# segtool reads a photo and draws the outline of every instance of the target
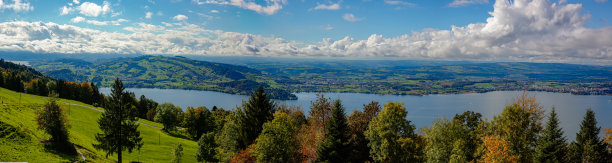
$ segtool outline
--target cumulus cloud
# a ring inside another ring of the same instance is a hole
[[[453,26],[448,30],[429,29],[393,37],[384,37],[375,33],[364,40],[348,37],[337,40],[326,38],[318,42],[301,42],[245,33],[239,33],[205,29],[197,25],[181,23],[158,25],[138,23],[132,28],[124,28],[127,32],[107,32],[74,26],[51,23],[18,21],[0,23],[0,47],[0,51],[28,51],[44,53],[106,53],[129,54],[177,54],[270,56],[331,57],[397,57],[417,59],[482,60],[566,62],[612,63],[612,27],[588,28],[585,25],[590,16],[584,15],[580,4],[559,4],[544,0],[514,0],[512,3],[504,0],[497,0],[494,5],[494,9],[484,23],[475,23],[464,26]]]
[[[363,20],[363,18],[359,18],[354,15],[355,14],[349,13],[347,13],[343,15],[342,18],[347,21],[351,22],[355,22],[358,21]]]
[[[199,5],[207,4],[228,5],[235,6],[240,8],[254,11],[261,14],[272,15],[276,13],[283,8],[283,5],[287,4],[287,0],[266,0],[264,5],[259,4],[251,1],[239,0],[193,0],[191,1]]]
[[[189,18],[187,16],[180,14],[177,15],[172,18],[173,19],[179,21],[187,20]]]
[[[0,0],[0,10],[9,9],[10,9],[16,12],[25,12],[33,10],[34,8],[35,7],[31,6],[29,2],[23,2],[20,0],[13,0],[13,4],[5,3],[4,4],[3,0]]]
[[[488,0],[455,0],[449,4],[447,5],[450,7],[460,7],[469,5],[474,4],[484,4],[489,3]]]
[[[104,1],[102,6],[95,4],[96,3],[86,2],[83,3],[75,9],[79,10],[79,13],[85,16],[93,17],[97,17],[108,13],[111,11],[110,4],[109,2],[105,1]]]
[[[323,4],[319,4],[312,9],[316,10],[338,10],[342,7],[340,7],[340,2],[336,3],[330,4],[329,5]]]
[[[153,14],[152,12],[146,12],[145,15],[146,20],[147,19],[151,19]]]

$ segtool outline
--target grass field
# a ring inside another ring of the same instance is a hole
[[[0,147],[0,162],[7,161],[50,162],[64,162],[80,160],[79,155],[64,155],[45,148],[41,141],[50,138],[41,130],[37,130],[37,125],[35,121],[35,112],[43,107],[49,97],[38,96],[14,92],[0,87],[0,100],[2,104],[0,108]],[[92,106],[79,102],[70,100],[60,99],[60,106],[68,112],[68,122],[71,126],[70,131],[70,141],[78,146],[78,150],[86,155],[87,161],[96,162],[110,162],[110,160],[116,160],[116,155],[112,155],[106,158],[106,153],[102,151],[94,149],[92,145],[95,141],[94,135],[100,132],[97,122],[101,112],[88,108]],[[179,143],[183,144],[183,158],[184,162],[196,162],[195,155],[197,144],[195,141],[173,137],[156,128],[144,125],[140,125],[139,130],[143,138],[144,144],[140,151],[136,150],[131,153],[124,152],[124,162],[134,161],[149,162],[169,162],[172,158],[172,151],[174,144]],[[140,119],[139,122],[155,126],[162,126],[161,124]],[[68,105],[66,102],[73,104],[78,105]]]

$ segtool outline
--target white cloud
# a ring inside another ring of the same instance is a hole
[[[609,1],[607,0],[595,0],[595,2],[602,3]]]
[[[146,12],[145,15],[146,20],[147,19],[151,19],[153,14],[152,12]]]
[[[189,18],[187,16],[180,14],[175,16],[171,19],[173,19],[179,21],[187,20]]]
[[[359,18],[354,15],[350,13],[347,13],[343,15],[342,18],[347,21],[351,22],[355,22],[358,21],[363,20],[363,18]]]
[[[333,30],[335,28],[333,27],[332,26],[328,24],[324,29],[328,31],[331,30]]]
[[[385,3],[391,5],[401,5],[409,7],[413,7],[417,5],[416,4],[404,1],[398,0],[384,0]]]
[[[25,12],[33,10],[34,8],[35,7],[31,6],[29,2],[23,2],[20,0],[13,0],[13,3],[11,4],[2,2],[4,1],[2,0],[0,0],[0,10],[8,9],[12,9],[13,10],[16,12]]]
[[[103,6],[98,5],[94,3],[89,2],[85,2],[83,3],[79,6],[76,9],[80,11],[80,15],[81,14],[85,16],[96,17],[109,13],[111,11],[110,4],[109,2],[105,1],[103,2]]]
[[[61,9],[61,11],[60,15],[66,15],[72,12],[74,9],[70,7],[63,6]]]
[[[76,23],[82,22],[86,20],[86,19],[80,16],[78,16],[76,17],[71,19],[71,22]]]
[[[217,10],[212,10],[209,12],[214,13],[219,13],[219,11]]]
[[[76,17],[71,19],[71,22],[76,23],[84,22],[88,24],[96,25],[100,26],[109,25],[120,25],[120,23],[127,22],[129,21],[125,19],[119,19],[112,21],[103,21],[93,20],[89,20],[83,17],[79,16]]]
[[[319,4],[312,9],[316,10],[339,10],[341,8],[339,3],[341,2],[336,3],[327,5],[323,4]]]
[[[78,5],[80,3],[79,0],[73,0],[73,3]]]
[[[449,4],[447,5],[450,7],[460,7],[469,5],[474,4],[485,4],[490,2],[487,0],[455,0]],[[564,1],[560,1],[560,3],[561,5],[561,2],[565,2]]]
[[[193,0],[191,1],[199,5],[207,4],[228,5],[235,6],[240,8],[254,11],[261,14],[272,15],[276,13],[283,8],[283,5],[287,4],[287,0],[267,0],[265,1],[266,5],[262,5],[251,1],[239,0]]]
[[[575,62],[612,64],[612,27],[588,28],[585,25],[590,16],[584,15],[580,4],[558,4],[543,0],[516,0],[512,3],[502,0],[498,0],[494,5],[494,9],[485,23],[475,23],[464,26],[452,26],[450,30],[426,29],[408,34],[392,37],[385,37],[375,34],[364,40],[347,37],[337,40],[326,38],[314,43],[285,40],[281,38],[205,29],[196,25],[184,23],[161,23],[165,26],[138,23],[131,28],[134,33],[108,32],[68,25],[59,25],[54,23],[28,22],[21,21],[0,23],[0,45],[0,51],[29,51],[43,53],[105,53],[128,54],[167,54],[230,55],[304,57],[397,57],[415,59],[480,60],[509,61]]]

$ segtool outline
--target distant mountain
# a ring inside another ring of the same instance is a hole
[[[129,58],[120,58],[101,60],[93,63],[78,59],[61,59],[49,62],[33,62],[32,64],[37,70],[56,78],[77,81],[90,81],[105,87],[110,86],[115,78],[121,78],[127,87],[158,88],[189,89],[217,91],[236,94],[249,94],[260,86],[264,87],[274,99],[296,99],[296,96],[285,90],[269,85],[269,81],[274,81],[276,77],[248,67],[203,61],[194,60],[183,57],[143,56]]]

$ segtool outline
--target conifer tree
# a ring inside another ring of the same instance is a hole
[[[321,145],[318,146],[317,152],[318,158],[317,162],[346,162],[348,153],[348,142],[349,138],[347,133],[348,133],[347,119],[346,119],[343,106],[341,104],[340,100],[336,100],[331,114],[331,118],[328,124],[327,131],[325,131],[325,138]]]
[[[125,91],[122,82],[117,78],[111,89],[111,96],[109,100],[109,104],[105,106],[105,110],[98,121],[99,126],[102,132],[95,135],[95,138],[98,144],[93,144],[94,148],[102,150],[106,152],[106,157],[107,157],[115,153],[118,155],[118,162],[122,162],[122,151],[127,149],[130,154],[134,148],[139,149],[143,146],[142,138],[139,131],[137,129],[139,125],[137,125],[132,112],[137,109],[132,109],[131,98],[130,94]]]
[[[552,109],[545,129],[540,137],[537,142],[535,160],[537,162],[565,162],[564,158],[567,152],[567,145],[565,137],[563,135],[563,131],[559,126],[559,122],[554,106]]]
[[[595,114],[592,109],[587,109],[585,116],[580,126],[580,131],[576,135],[576,141],[570,146],[571,150],[570,161],[573,162],[606,162],[609,158],[605,143],[599,137],[600,127],[597,127],[597,122],[595,118]]]
[[[238,121],[240,129],[242,130],[244,135],[242,136],[241,141],[240,148],[245,148],[251,144],[258,137],[262,130],[262,127],[264,123],[273,119],[273,115],[276,110],[276,105],[264,91],[262,87],[259,87],[249,98],[248,102],[243,102],[242,107],[238,111],[239,121]]]

